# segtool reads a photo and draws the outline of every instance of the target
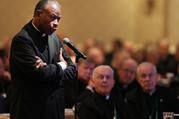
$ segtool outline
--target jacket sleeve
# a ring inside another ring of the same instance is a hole
[[[66,80],[75,79],[77,75],[77,71],[75,66],[71,60],[71,59],[68,55],[65,49],[62,44],[61,42],[60,44],[60,40],[57,40],[58,47],[57,45],[58,48],[59,46],[58,50],[58,52],[61,47],[63,50],[63,56],[68,65],[66,69],[64,71],[64,79]],[[59,61],[59,58],[58,59]]]

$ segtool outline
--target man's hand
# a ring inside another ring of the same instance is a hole
[[[11,80],[11,76],[9,72],[8,71],[4,71],[3,74],[4,78],[8,81],[10,82]]]
[[[88,82],[88,86],[93,87],[95,86],[94,82],[91,78]]]
[[[48,65],[44,62],[43,62],[41,58],[37,56],[34,57],[37,59],[37,60],[35,64],[36,68],[43,67],[41,66],[45,66]]]
[[[60,62],[64,62],[66,65],[67,66],[68,66],[66,61],[64,59],[62,55],[63,50],[64,49],[60,48],[60,52],[59,57]]]

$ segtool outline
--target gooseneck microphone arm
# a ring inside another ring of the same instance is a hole
[[[85,55],[78,49],[72,44],[68,38],[64,38],[63,43],[65,44],[70,48],[76,53],[78,57],[85,59],[87,58],[86,55]]]

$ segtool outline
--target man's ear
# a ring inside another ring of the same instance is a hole
[[[136,74],[136,80],[139,84],[140,77],[139,74]]]
[[[42,10],[38,10],[35,12],[35,16],[38,16],[39,17],[42,12]]]

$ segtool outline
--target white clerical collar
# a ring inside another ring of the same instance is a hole
[[[41,33],[39,29],[33,24],[33,21],[32,24],[36,30],[40,32]],[[47,35],[44,33],[43,32],[42,37],[45,37]]]
[[[153,90],[149,92],[148,92],[144,90],[142,90],[150,95],[148,96],[152,96],[155,92],[156,90],[155,89]]]
[[[149,92],[149,94],[151,97],[154,93],[155,92]]]
[[[106,96],[106,100],[109,100],[110,96]]]

